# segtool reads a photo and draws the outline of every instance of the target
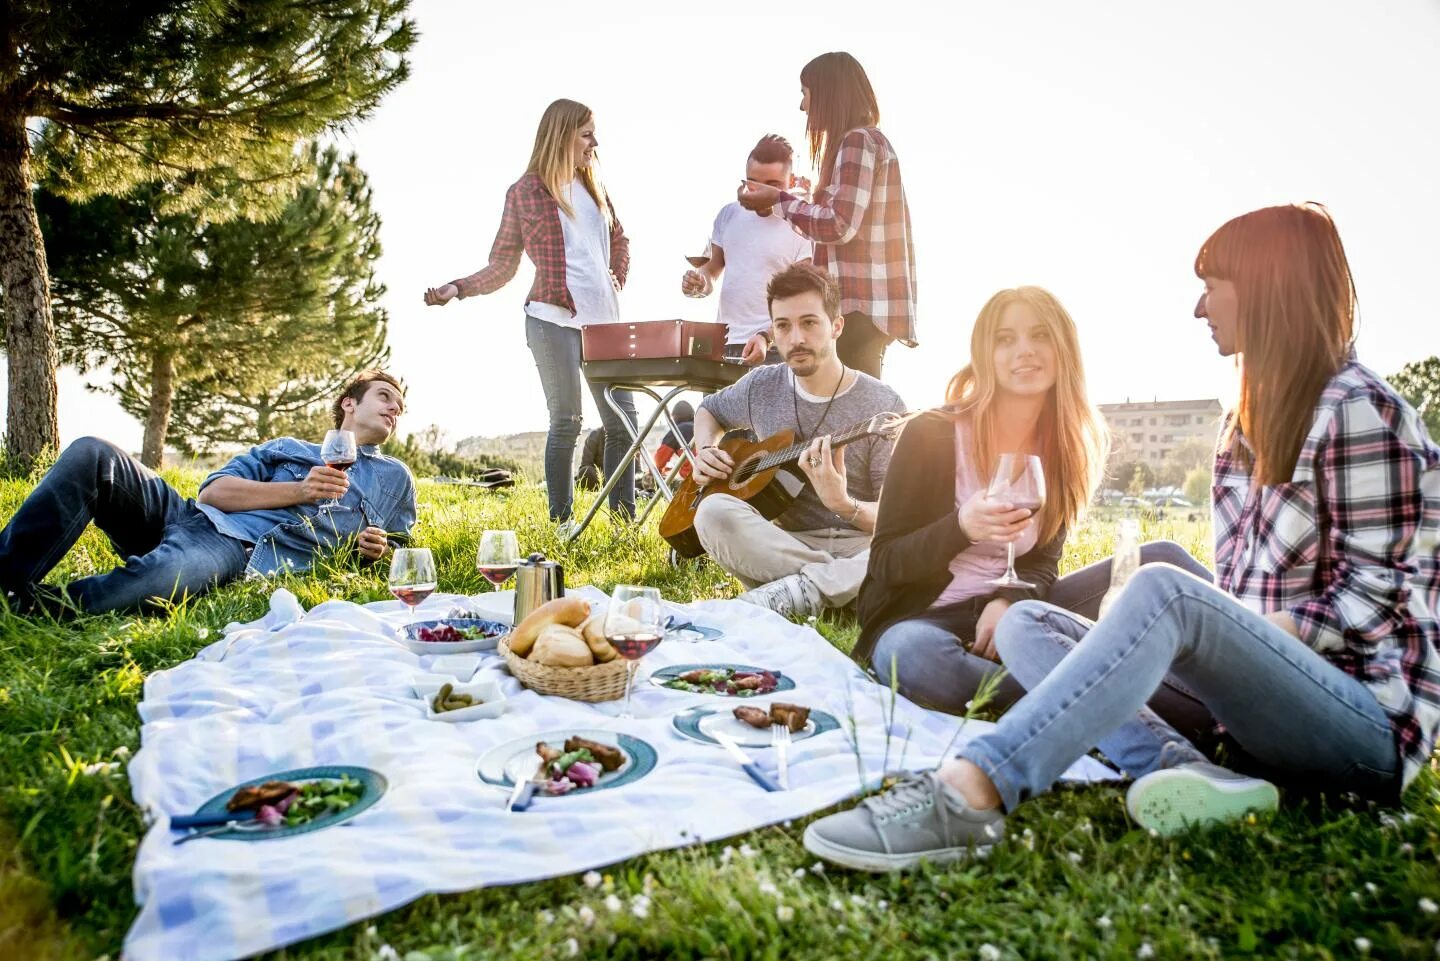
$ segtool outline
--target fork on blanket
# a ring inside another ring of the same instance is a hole
[[[791,732],[788,726],[784,724],[771,724],[772,743],[771,747],[776,750],[777,764],[777,779],[782,790],[789,790],[788,771],[788,755],[792,740]]]

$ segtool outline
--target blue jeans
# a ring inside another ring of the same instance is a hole
[[[572,468],[575,447],[582,427],[581,385],[581,333],[579,329],[564,327],[526,315],[526,339],[541,379],[549,415],[544,464],[550,518],[553,522],[569,519],[573,508],[573,487]],[[631,444],[631,434],[604,398],[604,386],[586,382],[594,399],[606,432],[604,468],[607,479],[625,457]],[[610,508],[621,516],[632,517],[635,512],[634,465],[632,459],[627,462],[621,479],[612,490],[609,499]],[[637,422],[633,398],[628,392],[617,392],[617,400],[633,426]]]
[[[1001,665],[968,651],[985,599],[979,598],[932,609],[888,627],[877,640],[870,664],[882,683],[889,684],[893,671],[899,692],[926,708],[963,715],[983,680],[1002,670]],[[1111,559],[1089,565],[1056,580],[1048,593],[1049,603],[1092,620],[1097,619],[1100,602],[1110,585]],[[1214,726],[1207,709],[1170,678],[1150,698],[1150,705],[1163,718],[1191,739],[1205,738]],[[1180,545],[1171,541],[1158,541],[1141,545],[1141,564],[1169,563],[1208,581],[1212,574]],[[1003,711],[1024,696],[1026,689],[1006,663],[1006,672],[987,708]],[[1047,665],[1056,659],[1046,657]]]
[[[1167,763],[1202,759],[1192,745],[1145,704],[1170,673],[1212,713],[1256,768],[1255,772],[1279,780],[1393,799],[1399,793],[1401,766],[1388,717],[1366,687],[1296,639],[1203,580],[1167,564],[1142,567],[1104,619],[1097,624],[1044,602],[1020,601],[1001,620],[995,639],[1003,661],[1029,692],[998,723],[996,728],[963,746],[958,753],[984,770],[994,783],[1007,810],[1047,789],[1067,766],[1097,745],[1129,774],[1138,776],[1160,768],[1162,748],[1173,744]]]
[[[220,533],[203,513],[160,478],[116,446],[96,438],[83,438],[69,446],[0,532],[0,586],[21,610],[36,603],[37,596],[58,595],[88,613],[140,608],[160,600],[199,594],[244,572],[249,557],[249,544]],[[79,579],[58,590],[39,588],[39,584],[73,546],[93,519],[125,563],[107,573]]]

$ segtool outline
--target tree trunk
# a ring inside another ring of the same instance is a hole
[[[4,292],[8,378],[6,445],[12,463],[25,470],[46,448],[58,448],[56,367],[58,360],[50,306],[48,275],[43,243],[31,191],[30,150],[23,111],[0,110],[0,285]]]
[[[174,393],[174,354],[172,349],[156,349],[152,357],[152,368],[150,380],[150,397],[140,461],[146,466],[156,470],[162,465],[164,446],[171,416]]]
[[[255,443],[260,443],[270,438],[271,422],[273,410],[268,394],[261,395],[256,404],[256,421],[255,426],[256,438]]]

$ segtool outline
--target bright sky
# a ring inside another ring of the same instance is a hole
[[[1097,402],[1227,396],[1234,376],[1191,311],[1200,288],[1191,268],[1198,245],[1224,220],[1257,207],[1307,199],[1329,204],[1347,245],[1361,298],[1360,358],[1383,374],[1440,351],[1440,322],[1431,289],[1440,257],[1440,127],[1435,121],[1440,75],[1440,5],[1431,0],[1166,3],[1149,2],[861,3],[751,6],[744,14],[706,15],[702,4],[548,2],[542,5],[415,0],[419,30],[411,79],[344,138],[370,174],[383,227],[393,365],[411,384],[404,433],[441,423],[450,439],[545,429],[543,393],[523,336],[522,307],[533,271],[527,261],[504,291],[437,309],[421,305],[422,290],[484,266],[507,188],[524,170],[540,113],[554,97],[577,98],[595,110],[605,179],[631,241],[632,270],[620,304],[627,319],[714,319],[715,300],[688,300],[678,292],[684,254],[702,251],[713,216],[733,195],[748,149],[766,131],[804,142],[798,71],[817,52],[847,49],[864,64],[880,99],[882,126],[901,156],[918,254],[920,348],[890,347],[884,375],[914,407],[938,401],[949,376],[967,360],[970,327],[982,303],[998,288],[1031,282],[1053,290],[1079,324],[1092,398]],[[65,375],[60,426],[65,441],[93,432],[138,449],[141,426]],[[598,423],[587,397],[587,425]]]

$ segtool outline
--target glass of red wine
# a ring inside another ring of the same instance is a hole
[[[414,622],[415,608],[436,590],[437,584],[436,570],[431,550],[427,548],[398,548],[394,550],[389,572],[388,583],[391,592],[410,609],[410,622]]]
[[[487,530],[482,533],[477,552],[476,566],[478,572],[498,590],[503,583],[513,576],[520,562],[517,536],[513,530]]]
[[[1037,456],[1007,453],[1000,455],[994,475],[987,489],[987,499],[1010,502],[1015,508],[1029,510],[1033,519],[1041,511],[1046,495],[1044,474],[1040,460]],[[993,586],[1031,588],[1037,586],[1018,577],[1015,570],[1015,548],[1013,541],[1007,544],[1007,570],[1003,577],[987,582]]]
[[[346,472],[356,461],[358,454],[356,440],[352,431],[340,429],[333,429],[328,431],[321,445],[320,457],[327,467]],[[333,509],[340,504],[339,498],[334,498],[320,506]]]
[[[631,696],[638,662],[659,644],[664,634],[664,613],[659,590],[653,587],[621,585],[615,588],[605,615],[604,630],[607,639],[619,655],[627,661],[627,674],[625,699],[620,718],[633,720],[634,716],[630,711]]]

